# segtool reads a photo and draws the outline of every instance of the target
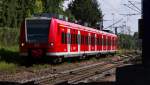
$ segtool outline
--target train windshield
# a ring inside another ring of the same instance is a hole
[[[50,20],[40,19],[34,19],[32,20],[26,20],[26,25],[27,39],[28,42],[47,42],[48,41],[48,37],[50,22]]]

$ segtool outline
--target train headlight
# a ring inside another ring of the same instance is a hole
[[[52,42],[51,41],[50,46],[54,46],[54,43]]]
[[[22,48],[25,44],[26,43],[21,43]]]

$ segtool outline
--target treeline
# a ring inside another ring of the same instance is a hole
[[[1,14],[0,17],[0,27],[13,27],[11,28],[19,27],[22,20],[26,18],[27,17],[31,17],[33,14],[45,12],[59,13],[63,13],[62,7],[61,6],[64,0],[1,0],[0,3],[0,9],[1,7],[0,14]]]
[[[119,41],[118,44],[120,49],[142,49],[141,46],[142,48],[142,44],[141,40],[138,39],[138,33],[136,32],[135,31],[134,35],[120,34],[118,34]]]
[[[16,45],[18,46],[19,33],[19,29],[22,21],[27,17],[31,17],[35,14],[48,13],[59,14],[67,16],[70,19],[75,20],[82,21],[82,23],[86,22],[90,25],[87,26],[95,26],[97,22],[101,20],[101,10],[99,7],[99,3],[98,5],[97,0],[76,0],[72,1],[69,5],[69,8],[65,10],[63,10],[63,4],[65,0],[0,0],[0,48],[3,46],[12,46]]]
[[[97,0],[75,0],[72,2],[70,4],[68,9],[64,11],[63,8],[63,4],[65,0],[0,0],[0,27],[8,27],[15,28],[20,26],[21,21],[27,17],[32,17],[33,14],[48,13],[61,14],[67,16],[72,19],[82,20],[80,21],[85,22],[86,22],[93,26],[95,26],[97,22],[101,20],[101,13],[102,15],[100,8],[99,9],[99,4],[97,4]]]

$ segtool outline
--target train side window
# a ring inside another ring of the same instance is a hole
[[[105,47],[106,43],[106,38],[103,38],[103,44]]]
[[[71,44],[71,34],[69,33],[67,33],[67,44]]]
[[[77,39],[78,37],[77,41],[78,39],[77,43],[80,44],[81,44],[81,35],[78,34]]]
[[[75,44],[75,34],[71,34],[71,44]]]
[[[85,44],[88,45],[88,36],[85,36]]]
[[[62,39],[61,37],[62,41],[62,44],[67,44],[67,36],[65,32],[62,32]]]

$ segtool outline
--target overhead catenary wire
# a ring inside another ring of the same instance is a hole
[[[134,4],[130,1],[128,1],[129,3],[141,12],[141,9],[139,8]]]
[[[131,7],[126,4],[122,4],[125,6],[139,13],[142,13],[140,11],[135,9]]]
[[[132,14],[121,14],[119,15],[129,16],[138,15],[142,15],[139,13],[134,13]]]
[[[119,14],[121,13],[118,13],[121,11],[119,9],[114,7],[114,5],[112,5],[109,1],[105,0],[100,0],[103,2],[100,2],[104,5],[108,8],[109,8],[109,10],[113,13],[109,13],[111,14],[114,13],[112,14],[117,14],[117,16],[120,16],[123,20],[123,16]],[[111,31],[112,30],[113,30],[114,25],[118,24],[116,23],[115,22],[116,19],[114,19],[115,18],[114,15],[111,17],[113,17],[113,20],[110,20],[114,22],[110,24],[112,25],[108,26],[105,25],[104,29],[106,29],[112,27]]]
[[[105,29],[109,28],[116,24],[120,23],[123,19],[122,17],[121,19],[120,19],[114,23],[110,25],[103,29]]]

